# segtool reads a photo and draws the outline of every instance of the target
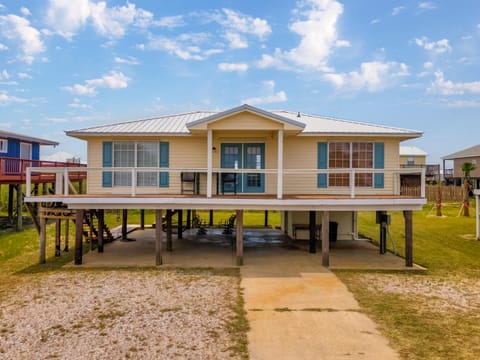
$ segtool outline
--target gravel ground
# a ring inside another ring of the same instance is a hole
[[[234,315],[232,308],[236,302],[239,279],[235,276],[221,276],[206,272],[191,274],[172,271],[98,271],[64,272],[34,276],[27,282],[23,281],[0,300],[0,358],[5,359],[222,359],[240,358],[229,349],[233,343],[232,336],[227,329],[228,323]]]
[[[373,290],[388,293],[400,294],[408,296],[413,296],[417,298],[424,297],[426,306],[433,308],[437,311],[448,311],[452,309],[463,311],[470,311],[480,317],[480,280],[476,279],[443,279],[426,276],[409,276],[378,274],[365,274],[358,277],[359,281]]]

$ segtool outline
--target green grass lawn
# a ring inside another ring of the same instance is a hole
[[[475,213],[468,218],[457,217],[461,204],[446,204],[443,210],[444,217],[431,216],[431,204],[424,207],[423,211],[414,212],[413,224],[414,228],[414,243],[413,248],[414,262],[429,269],[425,274],[402,273],[369,273],[358,271],[340,271],[336,274],[344,281],[360,303],[363,310],[379,324],[380,329],[390,340],[391,345],[398,350],[403,359],[478,359],[480,352],[480,242],[475,239]],[[375,212],[359,213],[359,230],[362,235],[378,242],[379,231],[375,219]],[[396,241],[398,253],[404,256],[404,221],[402,212],[391,212],[392,220],[390,231]]]

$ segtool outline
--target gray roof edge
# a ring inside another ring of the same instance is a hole
[[[442,157],[443,160],[452,160],[460,158],[476,156],[480,156],[480,144],[478,144],[456,152],[450,154]],[[467,154],[468,151],[475,151],[479,154],[477,155]]]
[[[296,126],[300,127],[304,129],[306,125],[304,123],[295,121],[291,119],[278,115],[272,112],[268,111],[246,104],[239,105],[240,106],[223,111],[217,113],[195,121],[190,122],[186,124],[187,128],[217,119],[243,111],[248,111],[277,120],[283,122]]]
[[[0,130],[0,137],[4,136],[26,141],[35,142],[39,143],[41,145],[46,145],[55,146],[59,145],[59,142],[39,138],[21,134],[16,133],[2,130]]]

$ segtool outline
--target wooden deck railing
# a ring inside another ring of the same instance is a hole
[[[55,173],[35,172],[35,168],[63,168],[67,167],[71,168],[82,168],[83,171],[75,171],[75,169],[71,169],[69,172],[71,179],[75,181],[86,178],[86,173],[83,169],[87,168],[85,164],[64,162],[37,160],[27,160],[18,158],[0,157],[0,183],[11,183],[16,182],[21,183],[25,183],[27,179],[27,168],[32,168],[31,175],[31,182],[46,182],[55,181]]]

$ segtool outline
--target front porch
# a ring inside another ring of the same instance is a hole
[[[243,259],[245,268],[252,265],[268,265],[269,272],[275,272],[275,268],[281,269],[290,266],[298,267],[301,263],[303,271],[317,271],[322,262],[322,252],[309,253],[309,242],[301,240],[295,241],[286,236],[282,231],[268,228],[245,228],[243,232],[244,238],[244,252]],[[163,266],[169,267],[194,268],[204,267],[215,268],[226,268],[236,266],[235,235],[228,235],[222,234],[222,228],[210,228],[206,235],[197,235],[197,229],[192,229],[184,232],[182,240],[173,235],[173,251],[162,251]],[[155,229],[138,229],[128,234],[130,238],[137,240],[129,242],[116,241],[105,245],[104,252],[90,251],[83,256],[82,267],[152,267],[155,263]],[[390,253],[380,254],[378,247],[367,240],[341,240],[331,245],[330,254],[330,269],[391,270],[398,270],[421,271],[425,269],[415,264],[411,267],[406,267],[404,259]],[[66,266],[74,266],[73,262]],[[162,247],[166,248],[165,241]],[[322,244],[318,243],[319,249]]]

